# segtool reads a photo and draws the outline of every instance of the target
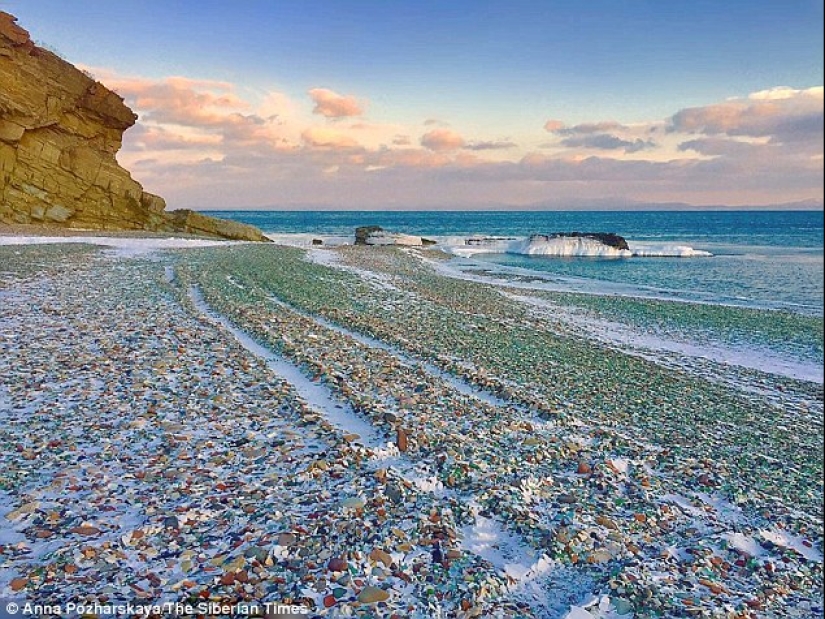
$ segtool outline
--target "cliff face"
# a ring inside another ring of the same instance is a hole
[[[123,132],[134,124],[137,118],[120,97],[54,54],[35,45],[13,16],[0,11],[0,223],[27,223],[61,225],[66,227],[106,230],[122,229],[188,233],[248,240],[266,240],[255,227],[220,220],[188,211],[166,213],[164,199],[147,192],[117,162],[115,156],[121,146]]]

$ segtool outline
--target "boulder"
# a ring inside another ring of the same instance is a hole
[[[392,246],[421,246],[433,244],[433,242],[418,236],[389,232],[384,230],[379,226],[364,226],[356,228],[355,235],[355,245]]]
[[[172,223],[173,231],[180,231],[197,235],[248,241],[269,241],[260,230],[253,226],[232,221],[207,216],[195,211],[183,209],[170,211],[166,215]]]
[[[535,234],[530,237],[530,241],[548,241],[555,238],[573,237],[574,238],[589,238],[600,242],[605,245],[621,250],[629,250],[629,246],[624,238],[614,233],[592,232],[577,232],[558,232],[547,235],[539,234]]]

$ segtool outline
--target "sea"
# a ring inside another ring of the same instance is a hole
[[[638,296],[779,310],[817,317],[823,317],[823,211],[813,211],[391,211],[209,211],[213,215],[254,225],[269,235],[308,235],[320,238],[351,238],[357,226],[376,225],[388,231],[426,237],[454,247],[465,239],[526,239],[531,235],[564,232],[611,232],[626,238],[629,245],[664,250],[651,252],[655,257],[567,256],[534,255],[494,247],[463,256],[459,250],[455,259],[456,268],[534,274],[571,291]],[[690,258],[672,248],[691,249]]]

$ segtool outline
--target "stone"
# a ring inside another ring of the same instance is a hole
[[[80,526],[74,527],[69,532],[88,537],[100,535],[101,534],[101,530],[95,527],[87,525]]]
[[[598,515],[595,519],[596,523],[602,526],[611,530],[618,530],[618,526],[614,521],[607,517],[603,515]]]
[[[19,591],[26,587],[28,580],[25,578],[19,577],[21,578],[15,578],[10,581],[10,587],[12,591]]]
[[[219,584],[226,586],[233,585],[235,582],[235,575],[232,573],[225,573],[220,577]]]
[[[627,615],[631,613],[633,609],[632,604],[628,601],[622,598],[615,598],[611,600],[611,601],[614,606],[616,614],[621,615]]]
[[[370,553],[369,558],[376,563],[379,562],[383,563],[386,567],[390,567],[393,561],[390,554],[383,550],[379,548],[374,548]]]
[[[348,570],[348,563],[345,559],[338,557],[329,560],[327,567],[329,571],[334,572],[342,572]]]
[[[358,602],[367,604],[380,602],[388,600],[390,596],[388,592],[380,588],[368,585],[358,594],[357,598]]]
[[[0,141],[10,142],[11,143],[18,142],[25,132],[25,127],[21,125],[11,121],[3,119],[0,119]]]
[[[408,450],[408,440],[406,431],[402,428],[399,427],[397,430],[396,445],[399,451],[403,453]]]
[[[177,530],[181,527],[178,518],[175,516],[169,516],[164,518],[163,523],[163,527],[166,529],[172,529]]]
[[[240,240],[264,242],[269,240],[256,228],[249,225],[207,216],[197,212],[185,209],[169,211],[164,214],[171,223],[173,230],[199,235]],[[151,200],[156,201],[161,199],[152,195]]]
[[[385,231],[379,226],[362,226],[355,229],[355,245],[401,246],[424,246],[424,239],[419,236],[396,233]]]
[[[280,533],[277,542],[279,546],[288,547],[294,544],[296,540],[296,536],[291,533]]]
[[[583,238],[595,240],[607,246],[620,250],[630,250],[626,239],[614,233],[594,232],[575,232],[558,232],[547,235],[543,234],[535,234],[530,237],[530,242],[541,241],[548,241],[555,238]]]
[[[388,499],[392,502],[396,504],[403,502],[403,493],[400,487],[395,484],[389,484],[385,492]]]

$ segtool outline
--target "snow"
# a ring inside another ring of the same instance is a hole
[[[12,236],[0,235],[0,246],[8,246],[67,243],[78,244],[89,244],[112,248],[118,256],[128,257],[144,255],[158,250],[188,248],[209,247],[232,244],[238,242],[215,240],[168,237],[162,238],[115,237],[99,236]]]

